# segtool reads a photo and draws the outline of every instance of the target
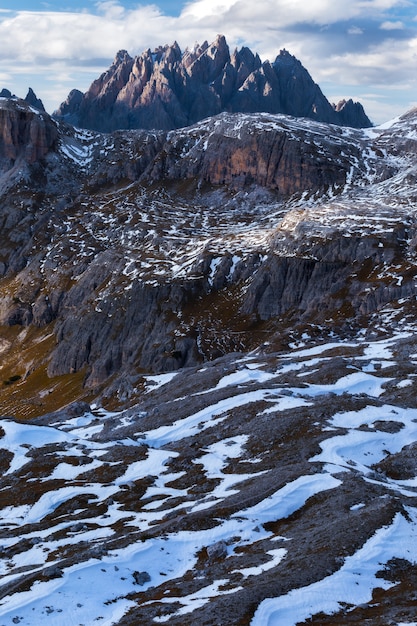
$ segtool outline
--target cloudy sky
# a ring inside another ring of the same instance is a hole
[[[189,1],[157,0],[151,4],[129,0],[60,0],[40,1],[0,0],[0,88],[5,87],[24,98],[30,85],[51,113],[74,87],[85,91],[94,79],[108,68],[118,50],[125,49],[133,56],[147,48],[177,41],[183,50],[205,40],[212,41],[218,33],[224,34],[231,48],[247,45],[263,59],[274,60],[280,49],[286,48],[302,62],[331,102],[350,97],[363,103],[371,120],[378,124],[401,114],[417,104],[417,0],[255,0],[193,0]]]

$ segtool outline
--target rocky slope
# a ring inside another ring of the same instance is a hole
[[[1,188],[2,238],[0,320],[3,341],[4,379],[18,375],[36,393],[54,386],[55,377],[69,377],[68,386],[96,392],[111,379],[121,398],[133,392],[136,373],[170,371],[233,351],[254,348],[266,331],[285,337],[288,331],[315,322],[348,329],[391,301],[414,296],[414,224],[407,194],[413,183],[404,163],[413,158],[414,141],[400,142],[399,129],[366,133],[282,116],[224,114],[183,130],[170,133],[138,131],[102,135],[63,125],[25,103],[2,99]],[[392,184],[398,177],[402,200],[392,193]],[[31,396],[29,412],[45,403]],[[13,356],[18,349],[22,356],[18,368]],[[413,126],[414,116],[401,123]],[[378,231],[372,213],[378,212]]]
[[[331,105],[301,63],[285,50],[281,50],[273,63],[266,61],[262,63],[259,56],[246,47],[230,52],[224,36],[219,35],[213,43],[204,42],[182,52],[177,43],[159,47],[153,52],[149,49],[133,59],[126,51],[119,51],[111,67],[96,80],[85,94],[74,89],[55,113],[55,117],[80,127],[106,132],[122,129],[144,128],[168,130],[187,126],[222,112],[257,112],[282,113],[352,127],[372,126],[361,105],[350,100]]]
[[[416,406],[416,199],[417,109],[379,129],[355,130],[281,115],[225,113],[185,129],[173,131],[121,131],[108,135],[74,129],[21,101],[1,99],[0,163],[1,274],[0,283],[1,418],[0,423],[0,624],[94,624],[250,625],[343,624],[401,625],[417,621]]]
[[[327,624],[371,624],[375,626],[414,624],[417,617],[415,598],[417,579],[416,403],[415,398],[416,352],[415,316],[407,321],[396,307],[387,307],[372,318],[368,339],[364,333],[348,340],[313,338],[314,330],[286,351],[276,352],[271,344],[251,353],[229,354],[200,367],[182,369],[176,373],[142,377],[140,399],[128,411],[112,413],[80,403],[28,423],[8,418],[0,419],[1,480],[0,623],[5,626],[47,623],[56,626],[100,623],[126,625],[169,623],[174,626],[205,626]]]

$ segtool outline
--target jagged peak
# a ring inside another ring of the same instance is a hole
[[[29,87],[28,92],[25,98],[20,98],[13,94],[7,89],[2,89],[0,93],[0,98],[13,102],[18,102],[21,107],[29,106],[34,108],[43,113],[46,112],[44,106],[42,102],[36,95],[31,87]]]
[[[332,104],[333,109],[338,112],[343,109],[346,105],[347,104],[347,100],[346,99],[341,99],[337,104],[333,103]],[[350,98],[349,101],[349,102],[353,102]]]
[[[202,53],[203,52],[209,47],[209,44],[207,40],[206,39],[200,47]]]
[[[38,98],[31,87],[30,86],[27,94],[25,98],[25,101],[32,106],[42,111],[45,111],[45,108],[41,99]]]
[[[114,59],[113,64],[113,65],[117,65],[126,61],[128,61],[132,60],[132,58],[126,50],[122,49],[117,52]]]
[[[8,89],[4,88],[3,88],[0,93],[0,98],[11,98],[15,97]]]
[[[173,62],[177,62],[181,61],[182,53],[177,41],[174,41],[174,43],[170,45],[167,45],[163,47],[161,56],[160,61],[164,61],[168,63]]]
[[[272,64],[277,67],[291,67],[298,68],[302,69],[307,72],[307,71],[304,67],[299,59],[298,59],[287,50],[284,47],[279,53]]]
[[[68,112],[74,125],[107,132],[123,128],[155,128],[168,130],[188,125],[224,110],[235,112],[269,112],[311,117],[323,121],[343,125],[364,126],[369,124],[366,116],[352,106],[341,114],[331,106],[300,61],[283,47],[274,62],[264,62],[246,46],[231,53],[224,34],[217,34],[211,45],[205,40],[201,45],[197,42],[182,53],[177,41],[155,48],[152,53],[149,48],[133,59],[124,49],[117,53],[114,63],[100,78],[93,82],[80,106]],[[292,76],[298,78],[289,90],[288,81]]]
[[[213,45],[217,45],[215,46],[220,47],[228,46],[226,39],[226,37],[222,34],[217,34],[217,35],[213,43]]]

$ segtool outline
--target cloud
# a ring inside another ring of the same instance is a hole
[[[417,40],[415,25],[411,26],[416,14],[407,0],[351,0],[348,4],[329,0],[249,0],[198,0],[187,3],[178,17],[167,16],[154,4],[139,4],[133,9],[126,8],[121,0],[102,0],[94,3],[95,11],[71,12],[0,11],[0,61],[4,75],[13,75],[22,81],[25,75],[28,82],[22,92],[30,85],[39,91],[49,111],[55,108],[66,96],[70,88],[77,87],[84,91],[101,72],[106,70],[119,49],[127,49],[131,55],[139,54],[146,48],[177,41],[182,49],[197,42],[212,41],[219,32],[225,34],[230,47],[247,45],[266,59],[273,60],[281,48],[285,48],[298,57],[320,86],[323,81],[348,98],[353,88],[361,85],[368,90],[374,85],[397,85],[400,90],[406,84],[417,93],[417,83],[414,77]],[[55,93],[50,83],[45,88],[46,79],[56,78]],[[6,86],[12,90],[13,84],[9,79]]]
[[[383,30],[403,30],[405,27],[403,22],[399,21],[386,21],[382,23],[381,22],[380,28]]]
[[[347,29],[349,30],[347,31],[349,35],[362,35],[364,32],[365,31],[361,28],[354,26],[351,27]]]
[[[182,14],[185,18],[196,18],[200,20],[208,18],[214,15],[223,20],[234,20],[241,24],[249,18],[253,21],[245,24],[250,28],[254,23],[262,23],[269,24],[275,21],[279,24],[281,28],[285,28],[295,23],[308,22],[323,25],[364,17],[378,17],[382,13],[404,4],[403,0],[352,0],[348,3],[335,2],[334,0],[310,0],[306,2],[302,0],[274,0],[270,2],[263,0],[254,3],[250,0],[226,0],[222,2],[209,0],[199,0],[187,4]]]
[[[347,24],[350,20],[362,18],[368,19],[401,4],[400,0],[352,0],[348,3],[335,2],[331,0],[277,0],[259,0],[255,3],[250,0],[198,0],[187,4],[178,18],[167,17],[154,5],[140,5],[135,9],[127,9],[117,0],[96,1],[96,13],[62,12],[18,12],[14,14],[6,13],[4,18],[0,17],[0,58],[20,58],[26,62],[29,57],[60,58],[112,57],[121,47],[136,53],[149,46],[173,42],[176,38],[184,45],[192,44],[195,39],[214,38],[218,32],[225,33],[228,39],[241,40],[250,43],[261,41],[262,53],[270,48],[273,40],[277,49],[280,44],[278,39],[298,24],[325,26],[341,22]],[[359,23],[350,26],[350,34],[358,34],[361,27]],[[383,24],[399,24],[398,21],[384,19]]]
[[[107,0],[105,1],[97,2],[96,5],[98,11],[105,19],[112,20],[118,20],[125,17],[126,12],[125,8],[121,5],[115,0]]]

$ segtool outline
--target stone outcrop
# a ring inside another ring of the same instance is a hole
[[[78,120],[79,111],[81,103],[83,99],[83,93],[76,89],[72,89],[67,98],[60,106],[60,117],[64,118],[68,123],[72,124],[76,124]]]
[[[125,50],[118,52],[111,67],[94,82],[83,96],[74,90],[55,113],[55,117],[85,128],[106,132],[115,130],[140,128],[169,130],[186,126],[223,111],[252,113],[257,112],[282,113],[352,127],[372,126],[361,105],[350,101],[332,107],[299,60],[283,49],[273,62],[261,62],[259,56],[246,47],[231,52],[224,37],[220,34],[212,44],[204,43],[182,53],[177,43],[158,48],[153,52],[149,49],[133,59]]]
[[[199,125],[173,133],[152,135],[152,142],[145,133],[134,136],[135,148],[140,156],[136,161],[129,159],[113,168],[106,162],[99,164],[90,181],[97,186],[111,184],[124,179],[139,180],[146,183],[162,180],[177,185],[179,181],[189,181],[197,187],[206,184],[225,187],[236,191],[259,187],[273,191],[282,199],[307,190],[311,191],[344,185],[350,170],[361,157],[361,144],[353,142],[347,151],[341,151],[340,135],[337,128],[319,127],[327,136],[325,142],[316,145],[314,132],[310,134],[308,125],[298,126],[296,121],[290,130],[287,119],[252,115],[239,116],[223,113]],[[254,128],[259,122],[266,132],[254,132]]]
[[[28,92],[25,98],[25,100],[29,105],[34,107],[40,110],[41,111],[45,111],[45,109],[42,100],[38,98],[32,89],[33,88],[29,88]]]

